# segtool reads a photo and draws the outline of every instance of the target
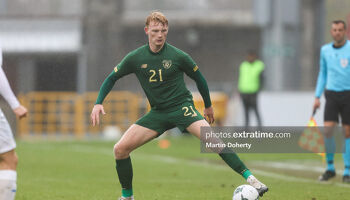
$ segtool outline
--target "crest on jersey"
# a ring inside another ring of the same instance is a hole
[[[169,69],[172,65],[172,61],[170,60],[164,60],[163,59],[162,64],[165,69]]]
[[[346,59],[342,59],[341,58],[340,63],[343,68],[346,68],[347,67],[349,63],[348,59],[344,58]]]

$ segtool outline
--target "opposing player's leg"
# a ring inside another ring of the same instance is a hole
[[[16,171],[17,163],[17,156],[14,149],[15,149],[16,145],[11,129],[5,117],[0,108],[0,199],[14,200],[16,192],[16,183],[17,175]]]
[[[122,188],[122,195],[121,199],[129,200],[133,200],[132,180],[133,176],[133,171],[130,157],[130,153],[137,148],[141,146],[156,137],[159,134],[155,131],[136,124],[133,124],[124,134],[120,140],[115,144],[114,149],[114,153],[116,161],[116,168],[118,175]]]
[[[16,154],[14,149],[7,152],[3,153],[0,154],[0,170],[16,170],[18,159],[17,154]]]
[[[231,152],[229,153],[219,153],[219,155],[226,163],[228,165],[235,171],[244,177],[247,181],[247,182],[258,190],[260,196],[263,196],[264,193],[268,191],[268,187],[259,181],[254,177],[250,171],[240,159],[237,154],[232,151],[228,149],[225,149],[225,152]],[[210,126],[207,121],[203,120],[198,120],[189,125],[186,129],[193,135],[200,139],[200,131],[201,127],[210,127]]]
[[[0,199],[13,200],[15,199],[16,189],[16,183],[17,175],[16,171],[17,163],[17,156],[14,150],[11,150],[11,151],[0,154]]]

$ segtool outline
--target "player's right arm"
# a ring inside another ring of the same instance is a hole
[[[319,108],[320,106],[320,98],[323,92],[327,82],[327,67],[325,59],[323,50],[321,48],[320,63],[320,70],[318,76],[316,88],[315,93],[315,99],[313,107],[313,110],[315,110]]]
[[[116,81],[122,77],[129,74],[133,72],[132,67],[129,61],[130,60],[127,55],[122,61],[122,62],[118,64],[105,80],[100,88],[98,96],[92,111],[91,114],[91,121],[93,126],[98,125],[100,122],[100,117],[99,119],[100,114],[106,114],[105,112],[102,104],[105,98],[112,89],[115,84]]]
[[[2,59],[1,50],[0,53],[0,95],[4,97],[4,98],[10,106],[17,117],[21,119],[21,118],[25,117],[27,113],[27,109],[24,106],[20,105],[20,104],[10,87],[8,80],[2,68]]]

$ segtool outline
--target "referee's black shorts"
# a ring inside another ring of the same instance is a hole
[[[326,102],[324,116],[324,121],[328,121],[339,122],[339,114],[341,117],[341,123],[344,124],[350,125],[350,91],[346,91],[336,92],[337,91],[326,90],[325,93]]]

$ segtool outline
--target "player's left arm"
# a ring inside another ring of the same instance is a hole
[[[182,66],[182,69],[185,73],[187,75],[196,82],[197,87],[203,99],[205,105],[204,116],[208,121],[209,123],[213,123],[214,121],[214,112],[213,110],[208,87],[207,82],[202,74],[199,70],[198,66],[196,64],[192,59],[190,56],[186,56],[184,60],[184,62]]]

